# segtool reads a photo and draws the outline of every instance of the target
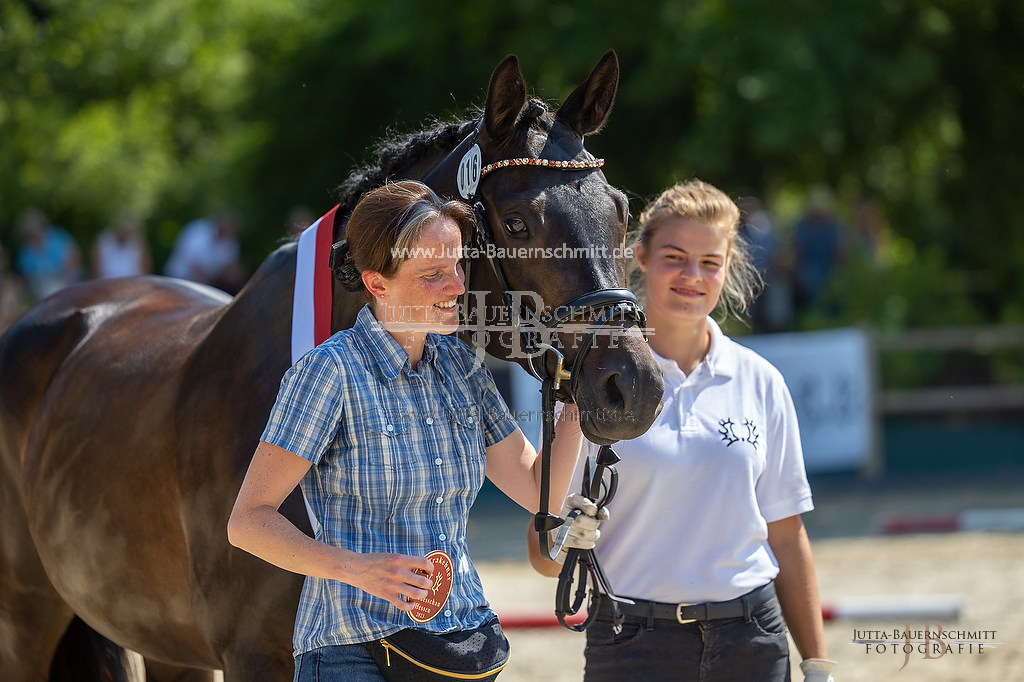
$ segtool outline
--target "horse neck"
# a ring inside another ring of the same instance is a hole
[[[225,348],[235,348],[240,362],[239,371],[275,371],[279,377],[290,364],[291,315],[296,263],[296,244],[292,242],[277,249],[266,259],[225,309],[208,338],[207,344],[211,352],[220,352]]]

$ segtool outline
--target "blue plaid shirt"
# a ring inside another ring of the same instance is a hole
[[[413,625],[440,632],[476,627],[493,617],[467,549],[466,530],[467,515],[483,482],[486,463],[485,448],[511,435],[516,426],[485,365],[475,363],[474,353],[457,338],[428,333],[422,360],[413,372],[407,354],[374,317],[370,306],[365,306],[351,329],[339,332],[304,356],[286,373],[262,439],[309,460],[313,465],[300,484],[321,527],[315,530],[317,540],[363,553],[394,553],[423,556],[436,549],[447,551],[454,564],[453,589],[444,610],[432,620],[419,626],[390,603],[340,581],[307,577],[299,605],[293,639],[295,655],[320,647],[369,641]]]

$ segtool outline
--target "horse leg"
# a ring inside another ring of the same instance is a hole
[[[39,682],[47,679],[52,657],[74,614],[51,586],[40,563],[25,526],[18,528],[21,524],[10,523],[13,519],[7,515],[4,532],[0,536],[0,631],[0,666],[5,682]],[[18,517],[20,506],[4,503],[3,514]],[[10,501],[9,491],[4,489],[4,497]]]
[[[145,673],[140,656],[123,648],[93,630],[80,619],[76,617],[72,621],[62,639],[51,664],[49,682],[146,682]]]
[[[214,682],[216,673],[212,671],[189,668],[182,668],[147,659],[145,663],[147,682]]]
[[[178,667],[150,660],[145,660],[138,654],[125,649],[94,631],[76,616],[72,621],[60,643],[52,662],[48,682],[215,682],[215,673],[210,671]]]
[[[37,682],[47,679],[52,656],[74,615],[49,582],[28,529],[28,525],[17,484],[19,476],[5,456],[0,463],[0,587],[0,666],[5,682]]]
[[[270,680],[281,681],[292,680],[294,676],[294,663],[286,667],[282,668],[274,662],[247,660],[234,665],[227,663],[223,672],[223,682],[244,682],[248,680]]]

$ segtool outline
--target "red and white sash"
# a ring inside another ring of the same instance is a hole
[[[332,288],[332,272],[328,264],[333,240],[333,229],[337,205],[326,214],[303,231],[298,239],[296,269],[293,300],[291,339],[291,360],[293,365],[305,354],[331,336]],[[319,534],[321,527],[303,490],[303,499],[314,534]]]
[[[303,231],[298,240],[297,257],[292,316],[291,359],[293,364],[310,350],[331,336],[332,272],[328,264],[333,240],[333,229],[337,205],[327,213]]]

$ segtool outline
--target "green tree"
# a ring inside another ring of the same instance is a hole
[[[248,227],[243,246],[252,265],[282,236],[285,215],[297,203],[321,212],[331,204],[331,192],[385,134],[411,129],[430,117],[449,118],[481,102],[491,68],[507,53],[516,53],[536,94],[557,104],[578,83],[607,48],[618,50],[623,81],[608,129],[588,141],[610,180],[635,196],[635,208],[674,180],[699,176],[734,193],[750,187],[767,201],[784,227],[795,214],[807,187],[822,182],[834,187],[848,212],[862,195],[876,198],[893,232],[883,274],[858,279],[889,288],[878,305],[866,305],[846,286],[837,317],[807,319],[804,324],[837,324],[865,318],[893,325],[940,319],[1023,320],[1024,210],[1015,193],[1024,178],[1024,129],[1016,123],[1024,106],[1024,5],[1017,0],[845,0],[823,3],[806,0],[653,0],[649,2],[534,0],[436,5],[408,0],[229,0],[214,4],[190,0],[110,0],[94,4],[27,0],[0,6],[0,237],[9,242],[13,219],[26,204],[39,203],[85,242],[117,211],[128,207],[147,217],[160,257],[183,222],[225,203],[241,208]],[[923,295],[923,281],[953,285],[952,297]],[[911,313],[895,317],[888,298],[910,302]]]

